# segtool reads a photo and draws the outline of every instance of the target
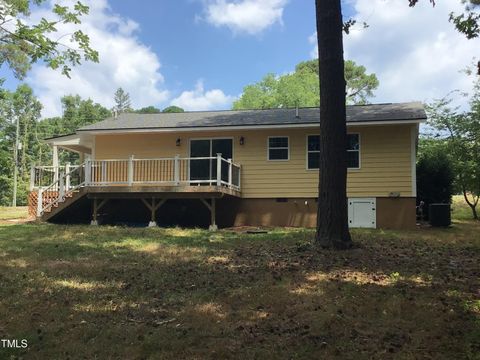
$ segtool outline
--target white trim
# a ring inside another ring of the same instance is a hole
[[[416,160],[417,142],[417,138],[419,129],[419,125],[416,125],[411,127],[411,165],[412,187],[412,196],[417,197],[417,187],[416,166]]]
[[[350,228],[354,227],[361,228],[377,228],[377,213],[376,208],[377,210],[376,202],[377,198],[373,197],[366,198],[354,197],[350,197],[346,200],[348,200],[348,224]],[[371,211],[373,211],[373,219],[372,223],[367,226],[366,225],[362,226],[355,226],[354,220],[353,205],[356,202],[369,203],[373,206],[372,207]]]
[[[277,136],[268,136],[267,139],[267,161],[272,162],[282,162],[289,161],[290,159],[290,140],[289,136],[279,135]],[[287,143],[288,141],[287,147],[274,148],[272,149],[277,149],[282,150],[287,149],[287,159],[270,159],[270,144],[269,140],[272,138],[287,138]]]
[[[308,137],[311,136],[319,136],[319,134],[306,134],[305,140],[306,142],[305,146],[306,152],[306,156],[305,161],[306,161],[305,165],[305,169],[308,171],[317,171],[317,173],[319,169],[317,168],[309,168],[308,165],[308,157],[309,153],[308,148]],[[320,153],[320,151],[317,152]]]
[[[362,169],[361,168],[361,147],[362,149],[361,142],[361,134],[356,132],[352,133],[347,133],[347,137],[349,135],[358,135],[358,146],[359,146],[358,150],[351,150],[347,149],[347,155],[349,151],[350,152],[358,152],[358,167],[354,168],[352,167],[348,167],[348,163],[347,166],[347,170],[353,170],[353,171]]]
[[[347,171],[357,171],[361,170],[362,166],[361,156],[362,152],[362,138],[361,133],[357,132],[353,132],[351,133],[347,133],[347,135],[358,135],[359,143],[359,147],[358,151],[359,155],[359,167],[355,168],[352,168],[347,166]],[[306,153],[306,157],[305,162],[306,160],[305,169],[308,171],[316,171],[320,170],[318,168],[314,168],[310,169],[308,166],[308,137],[311,136],[319,136],[319,134],[306,134],[305,140],[306,142],[306,147],[305,145]]]
[[[240,125],[238,126],[232,125],[228,126],[196,127],[174,128],[155,128],[133,129],[126,129],[86,130],[77,130],[81,133],[88,133],[96,135],[105,134],[132,133],[168,133],[191,132],[227,131],[244,130],[278,129],[303,128],[318,128],[319,123],[302,123],[304,124],[262,125],[248,125],[244,126]],[[418,119],[416,120],[405,120],[383,121],[348,122],[346,127],[380,125],[419,124],[426,121],[426,119]]]

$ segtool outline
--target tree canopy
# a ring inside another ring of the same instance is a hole
[[[70,34],[57,34],[59,24],[72,24],[76,26],[81,23],[81,17],[89,13],[89,8],[80,2],[76,2],[72,7],[61,2],[54,4],[51,16],[53,19],[42,18],[38,23],[31,23],[28,18],[30,14],[31,5],[41,5],[46,0],[2,0],[0,6],[0,66],[7,64],[17,78],[23,79],[33,63],[43,60],[51,69],[60,69],[64,75],[69,76],[72,66],[80,64],[82,60],[98,62],[98,52],[90,47],[90,38],[78,28]]]
[[[476,82],[473,94],[470,101],[470,109],[466,111],[461,112],[451,106],[452,98],[444,98],[437,101],[427,107],[429,118],[429,125],[434,129],[433,133],[426,135],[431,139],[435,139],[433,145],[438,146],[442,146],[443,150],[449,157],[453,165],[456,174],[455,181],[456,191],[462,193],[466,202],[472,210],[472,214],[475,219],[479,219],[476,208],[480,200],[480,80]]]
[[[242,109],[257,109],[298,107],[320,106],[319,74],[318,59],[298,63],[293,73],[279,76],[271,73],[266,75],[260,82],[246,86],[243,90],[243,94],[233,105],[233,109],[237,110]],[[379,84],[378,80],[375,74],[367,74],[366,67],[357,65],[354,61],[345,61],[345,77],[347,84],[347,103],[352,104],[364,104],[368,103],[369,98],[373,97],[373,91],[378,88]]]
[[[131,102],[129,93],[125,92],[123,88],[119,87],[116,91],[114,95],[115,106],[114,109],[115,110],[119,113],[127,112],[131,112],[132,111],[131,106]]]
[[[147,106],[149,107],[144,107],[140,109],[138,109],[134,111],[135,113],[144,114],[153,114],[160,113],[161,111],[161,110],[153,106]]]
[[[180,107],[176,106],[171,106],[164,108],[162,111],[162,113],[179,113],[184,112],[184,109]]]

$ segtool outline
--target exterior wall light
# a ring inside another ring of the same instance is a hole
[[[181,138],[177,138],[176,141],[176,145],[177,147],[181,146]]]
[[[242,147],[245,143],[245,139],[242,135],[239,140],[240,145],[242,145]]]

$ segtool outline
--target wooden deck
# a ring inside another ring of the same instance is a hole
[[[87,161],[79,166],[36,167],[32,169],[31,178],[31,191],[36,193],[36,204],[29,205],[36,208],[36,212],[31,209],[40,219],[49,220],[85,196],[93,201],[93,210],[92,223],[97,224],[97,213],[109,199],[140,199],[151,212],[151,224],[155,223],[155,213],[164,202],[169,199],[200,199],[212,214],[212,227],[216,227],[215,222],[215,200],[224,196],[241,197],[241,167],[230,159],[223,159],[219,153],[216,157],[196,158],[182,158],[136,159],[132,156],[127,159]]]
[[[84,187],[89,197],[104,198],[157,198],[161,199],[184,198],[220,198],[226,195],[237,197],[241,197],[241,192],[225,186],[210,186],[206,185],[198,186],[166,186],[144,185],[135,185],[131,186],[96,186]]]

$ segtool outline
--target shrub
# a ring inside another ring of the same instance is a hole
[[[454,171],[451,163],[443,148],[437,147],[421,154],[417,163],[417,206],[422,200],[424,203],[424,211],[425,219],[428,219],[428,205],[434,203],[451,203],[453,193]]]

